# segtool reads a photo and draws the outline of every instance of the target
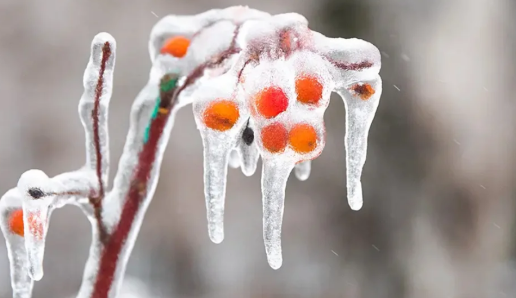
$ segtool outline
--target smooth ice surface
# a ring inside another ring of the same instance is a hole
[[[240,164],[242,172],[245,176],[251,176],[255,173],[260,155],[259,154],[259,150],[255,140],[250,146],[246,144],[241,140],[237,148],[237,152],[240,160]]]
[[[234,150],[231,150],[229,158],[229,166],[233,168],[239,168],[240,166],[240,157],[238,152],[235,148]]]
[[[345,143],[346,153],[348,202],[352,210],[357,210],[361,209],[363,204],[362,189],[362,185],[360,180],[367,153],[367,145],[369,130],[375,115],[379,103],[379,99],[382,91],[381,79],[378,75],[377,78],[369,83],[376,92],[366,101],[361,99],[351,91],[347,90],[340,90],[336,92],[343,98],[346,106],[346,130]]]
[[[284,163],[280,160],[270,160],[266,159],[263,163],[262,176],[262,193],[263,215],[263,235],[265,244],[265,248],[269,265],[274,269],[279,269],[282,265],[281,231],[284,209],[285,191],[288,178],[292,168],[288,163]]]
[[[305,161],[300,163],[295,166],[295,174],[298,180],[299,179],[300,181],[304,181],[308,179],[310,175],[311,167],[311,161]]]

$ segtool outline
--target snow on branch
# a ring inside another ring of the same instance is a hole
[[[239,167],[247,177],[255,173],[258,159],[262,158],[263,235],[268,262],[275,270],[282,266],[281,231],[287,180],[293,168],[298,179],[305,180],[309,177],[312,160],[321,154],[325,144],[324,114],[332,92],[339,93],[346,105],[346,150],[348,201],[353,210],[362,208],[361,172],[366,158],[368,132],[376,111],[381,93],[380,58],[378,49],[368,42],[356,39],[328,38],[309,29],[307,19],[294,13],[275,15],[240,6],[214,10],[191,16],[166,16],[153,27],[148,45],[152,63],[148,82],[136,97],[131,110],[129,130],[112,189],[108,190],[109,151],[108,122],[108,107],[111,96],[116,49],[116,42],[108,33],[99,33],[92,41],[90,59],[84,74],[84,92],[79,103],[79,115],[85,130],[86,142],[86,165],[80,169],[50,178],[40,170],[29,170],[20,177],[17,187],[10,190],[0,200],[1,229],[6,239],[11,267],[13,297],[30,297],[34,281],[43,278],[42,265],[49,220],[53,210],[68,204],[78,205],[90,220],[93,234],[91,247],[78,297],[89,298],[116,297],[131,252],[147,208],[155,192],[163,157],[177,111],[191,102],[195,120],[203,141],[205,195],[209,235],[213,242],[220,243],[224,238],[223,220],[228,166]]]

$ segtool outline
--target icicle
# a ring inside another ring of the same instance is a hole
[[[30,170],[21,175],[17,187],[22,195],[23,220],[24,226],[25,249],[27,253],[29,269],[29,276],[34,280],[39,281],[43,276],[43,261],[45,246],[46,235],[48,228],[48,220],[50,215],[55,191],[49,178],[45,173],[39,170]]]
[[[38,281],[43,277],[43,261],[45,246],[46,235],[48,227],[48,218],[51,212],[49,208],[46,204],[36,203],[28,203],[23,202],[23,218],[25,229],[25,244],[29,265],[29,274],[32,279]]]
[[[224,238],[223,223],[227,173],[230,153],[238,145],[239,137],[248,118],[248,112],[244,104],[234,96],[234,87],[238,78],[232,73],[217,77],[205,82],[202,86],[197,89],[193,108],[195,119],[203,141],[204,151],[204,183],[209,235],[211,240],[215,243],[221,243]]]
[[[234,150],[231,150],[229,158],[229,165],[231,168],[235,168],[235,169],[240,167],[240,157],[237,149],[232,149]]]
[[[224,232],[223,223],[227,173],[227,169],[231,147],[228,143],[214,141],[207,136],[203,136],[204,156],[204,174],[205,196],[207,212],[208,227],[210,239],[215,243],[221,243],[224,238]]]
[[[259,157],[259,151],[257,145],[255,144],[248,145],[243,142],[239,144],[238,151],[239,156],[240,160],[242,173],[247,176],[252,176],[256,171],[258,161]]]
[[[352,85],[347,90],[341,89],[336,92],[343,98],[346,108],[346,133],[345,140],[347,171],[347,180],[348,202],[352,210],[360,210],[363,205],[361,178],[362,170],[365,163],[367,152],[367,141],[369,130],[375,115],[379,102],[382,90],[381,78],[377,75],[376,79],[370,82],[363,82]]]
[[[281,231],[283,218],[284,208],[285,193],[287,181],[291,171],[294,165],[287,162],[276,159],[263,159],[262,180],[263,225],[263,234],[266,252],[269,265],[274,269],[279,269],[282,265]]]
[[[303,181],[307,180],[309,178],[311,169],[311,161],[309,160],[300,163],[295,166],[295,174],[298,180]]]
[[[240,141],[237,148],[237,151],[239,155],[241,168],[243,174],[247,176],[252,176],[256,170],[259,157],[259,151],[256,142],[254,142],[254,130],[251,124],[249,122],[244,130]]]
[[[17,188],[13,188],[0,198],[1,225],[2,231],[6,240],[6,244],[10,266],[11,284],[13,291],[13,297],[22,298],[30,298],[33,286],[33,281],[29,276],[28,270],[29,266],[25,246],[24,234],[23,213],[21,206],[22,196]]]

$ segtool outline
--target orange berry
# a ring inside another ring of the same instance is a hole
[[[311,152],[316,148],[317,144],[317,134],[313,126],[308,124],[302,123],[296,125],[290,130],[289,135],[289,143],[291,148],[295,151],[301,154],[305,154]]]
[[[375,95],[375,91],[371,85],[366,83],[367,84],[357,84],[353,85],[351,89],[358,95],[359,95],[362,100],[368,100],[374,93]]]
[[[232,128],[239,118],[239,112],[238,105],[234,102],[227,100],[220,100],[213,102],[208,106],[204,112],[203,117],[204,124],[209,128],[220,131],[224,131],[228,130]]]
[[[24,235],[23,209],[17,209],[10,214],[9,223],[9,227],[10,231],[18,235],[23,237]]]
[[[303,75],[303,76],[296,78],[295,85],[297,96],[297,100],[305,104],[317,104],[321,98],[323,90],[323,86],[316,77],[312,76],[307,76]]]
[[[286,110],[288,106],[288,99],[286,95],[281,88],[277,87],[267,87],[257,94],[255,103],[258,111],[261,115],[268,119],[275,117]]]
[[[264,148],[273,153],[277,153],[282,152],[285,148],[287,144],[288,133],[286,129],[282,124],[277,122],[272,124],[265,127],[261,130],[261,137],[262,143]]]
[[[188,48],[190,44],[190,40],[187,38],[183,36],[176,36],[170,38],[166,40],[161,49],[161,54],[168,54],[178,58],[180,58],[186,55]]]

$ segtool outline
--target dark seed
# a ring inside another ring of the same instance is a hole
[[[242,137],[243,140],[245,144],[249,146],[253,143],[254,139],[254,132],[252,128],[248,127],[246,127],[243,132]]]
[[[30,188],[28,191],[29,195],[35,199],[38,199],[44,196],[45,196],[45,194],[41,189],[37,188]]]

